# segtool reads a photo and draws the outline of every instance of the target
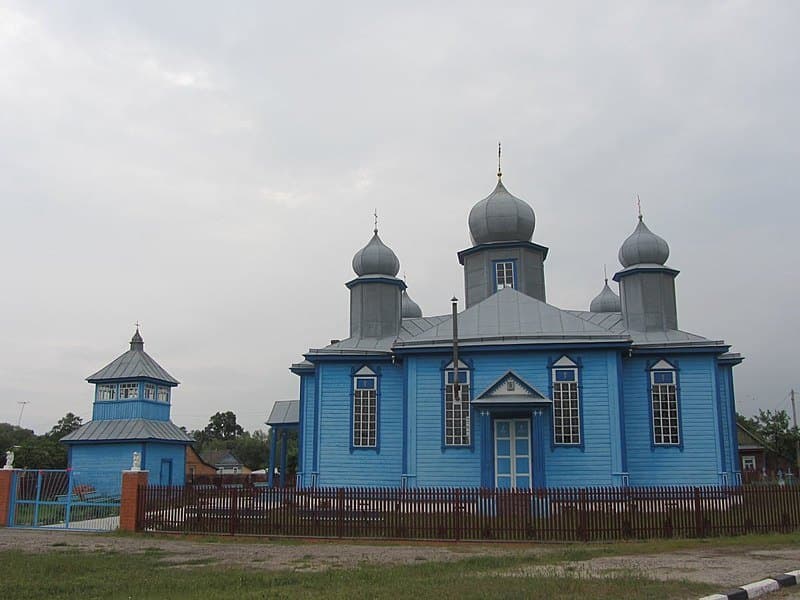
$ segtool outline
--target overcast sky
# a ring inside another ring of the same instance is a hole
[[[218,410],[233,410],[246,430],[260,428],[274,400],[297,397],[298,380],[287,368],[307,350],[347,336],[351,256],[371,238],[373,209],[379,212],[381,237],[398,255],[412,295],[427,315],[446,313],[453,294],[463,298],[463,275],[455,253],[469,246],[467,212],[495,185],[496,143],[502,139],[504,181],[510,191],[533,205],[537,221],[533,241],[551,248],[545,268],[549,303],[583,310],[602,287],[603,265],[616,272],[618,247],[636,226],[635,195],[640,194],[646,221],[671,247],[669,265],[682,271],[676,282],[680,328],[730,343],[748,358],[734,371],[739,412],[788,407],[788,389],[799,386],[796,343],[800,329],[798,272],[800,4],[794,2],[446,3],[277,3],[139,2],[19,3],[0,0],[0,421],[17,422],[21,401],[27,401],[22,425],[44,433],[68,410],[90,419],[92,391],[84,379],[126,350],[138,319],[148,352],[181,383],[173,397],[173,421],[198,429]]]

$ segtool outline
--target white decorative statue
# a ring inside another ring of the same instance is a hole
[[[138,452],[133,452],[133,462],[132,466],[131,471],[140,471],[141,469],[141,454]]]
[[[11,449],[6,452],[6,460],[5,464],[4,469],[9,470],[13,469],[14,453]]]

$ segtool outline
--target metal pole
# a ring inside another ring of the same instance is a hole
[[[452,322],[453,344],[453,402],[460,401],[459,384],[459,376],[458,365],[459,361],[458,346],[458,332],[457,309],[457,299],[455,296],[451,299],[452,307]]]
[[[793,388],[790,393],[792,407],[794,428],[795,428],[796,444],[796,464],[798,476],[800,476],[800,436],[797,435],[797,419],[795,399],[795,393]]]

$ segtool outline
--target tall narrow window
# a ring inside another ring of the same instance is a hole
[[[119,387],[119,395],[120,399],[131,399],[138,398],[138,387],[139,387],[137,383],[122,383]]]
[[[565,356],[556,362],[552,372],[554,444],[581,444],[580,417],[580,403],[578,386],[577,365]]]
[[[662,360],[654,366],[650,373],[651,381],[651,391],[653,439],[655,445],[678,445],[680,441],[678,404],[676,382],[676,376],[674,368],[666,362]]]
[[[111,384],[101,384],[97,386],[97,394],[98,400],[114,400],[115,398],[116,386]]]
[[[144,399],[149,400],[155,400],[156,386],[152,384],[144,384]]]
[[[160,386],[157,389],[157,400],[160,402],[169,402],[169,388]]]
[[[445,375],[446,379],[445,392],[445,446],[467,446],[471,444],[470,433],[470,374],[466,367],[460,364],[458,372],[458,393],[454,393],[455,374],[451,364],[447,369]]]
[[[377,376],[365,366],[357,372],[354,378],[353,409],[353,431],[352,446],[357,447],[376,447],[377,437]]]
[[[495,268],[496,290],[499,290],[508,287],[514,287],[514,261],[499,261],[495,263]]]

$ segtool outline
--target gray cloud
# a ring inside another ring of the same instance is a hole
[[[602,286],[602,264],[617,268],[616,250],[635,225],[634,194],[641,194],[647,223],[671,244],[670,264],[682,271],[677,281],[680,325],[688,331],[725,339],[748,358],[736,371],[740,411],[784,405],[789,387],[798,385],[791,359],[798,330],[796,260],[798,132],[798,12],[794,3],[665,3],[449,5],[308,4],[84,3],[76,5],[6,3],[0,9],[0,241],[4,286],[0,304],[4,343],[0,349],[0,420],[16,421],[19,400],[30,400],[23,424],[44,431],[69,409],[90,416],[90,388],[82,379],[125,350],[135,320],[142,320],[146,349],[183,383],[174,397],[174,421],[199,428],[215,410],[233,409],[248,430],[259,426],[272,401],[297,395],[297,383],[286,367],[307,349],[346,335],[350,257],[370,238],[373,209],[378,208],[382,237],[399,255],[412,295],[427,314],[447,312],[449,297],[462,294],[462,275],[454,253],[468,246],[468,209],[493,189],[495,141],[504,140],[504,180],[511,192],[529,201],[538,215],[534,241],[551,246],[546,272],[550,302],[566,308],[584,308]]]

